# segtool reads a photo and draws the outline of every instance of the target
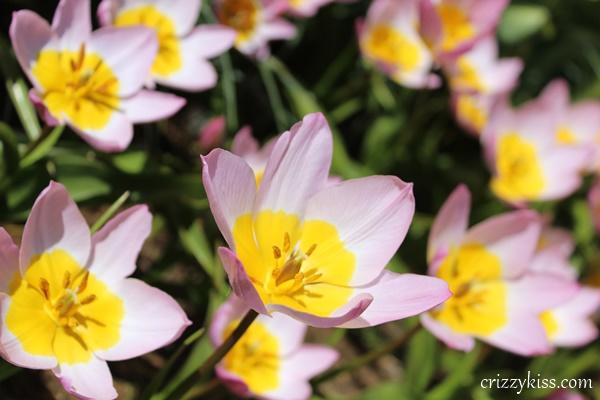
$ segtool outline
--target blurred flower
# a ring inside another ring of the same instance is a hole
[[[561,390],[557,390],[547,397],[547,400],[586,400],[586,398],[581,394],[577,392],[564,389],[559,389]]]
[[[600,169],[600,101],[590,100],[580,101],[571,105],[570,100],[568,83],[564,80],[560,79],[556,79],[548,84],[540,95],[539,98],[541,102],[545,102],[553,114],[557,115],[558,120],[558,124],[555,129],[555,136],[556,140],[559,144],[564,146],[581,145],[587,146],[593,153],[593,157],[590,157],[589,170],[596,171]]]
[[[452,348],[467,351],[473,349],[475,337],[507,351],[527,356],[546,353],[552,350],[539,317],[540,313],[561,303],[573,296],[577,286],[553,275],[536,273],[528,271],[537,247],[541,225],[540,219],[534,212],[523,210],[494,216],[467,230],[470,208],[470,194],[467,188],[461,184],[451,195],[442,207],[435,220],[429,237],[428,250],[429,273],[447,281],[453,294],[451,298],[433,310],[421,316],[422,323],[436,336]]]
[[[198,144],[202,153],[207,152],[217,147],[219,147],[223,140],[223,138],[226,132],[226,121],[224,116],[220,115],[209,119],[201,128],[198,137]]]
[[[517,58],[498,59],[498,46],[496,40],[493,36],[489,36],[477,42],[473,48],[459,56],[451,59],[443,64],[444,70],[449,80],[452,92],[466,92],[490,95],[510,92],[516,85],[520,74],[523,68],[523,62]]]
[[[303,17],[311,17],[315,15],[320,8],[337,0],[288,0],[289,4],[289,9],[292,14],[296,16]]]
[[[232,392],[241,397],[253,397],[270,400],[307,399],[311,396],[312,389],[309,380],[334,364],[339,356],[334,349],[324,346],[303,343],[306,329],[305,325],[285,315],[277,314],[271,317],[264,315],[258,317],[232,349],[216,367],[217,376]],[[215,346],[220,345],[233,331],[248,310],[244,302],[233,296],[218,308],[210,328],[211,340]]]
[[[231,151],[232,153],[241,157],[251,168],[254,173],[257,187],[259,186],[262,180],[266,166],[272,151],[275,145],[277,138],[270,139],[262,148],[253,136],[251,127],[247,126],[243,126],[235,136],[232,144]]]
[[[411,274],[397,274],[384,269],[404,239],[415,211],[411,185],[391,176],[376,176],[345,181],[335,186],[326,186],[332,155],[332,134],[322,114],[311,114],[279,137],[272,150],[258,189],[253,169],[240,157],[218,148],[203,158],[203,181],[213,215],[230,248],[220,248],[219,253],[235,293],[251,308],[260,313],[282,312],[310,325],[318,327],[366,327],[418,314],[444,301],[449,295],[447,285],[439,279]]]
[[[508,5],[508,0],[421,0],[420,5],[421,29],[423,37],[440,62],[447,57],[456,56],[470,49],[479,39],[488,35],[494,31],[504,9]]]
[[[220,22],[236,31],[235,46],[239,51],[247,55],[263,58],[269,55],[268,42],[272,40],[289,39],[295,36],[296,32],[295,26],[280,16],[289,8],[288,0],[215,0],[217,15]]]
[[[158,42],[158,51],[152,65],[150,82],[156,82],[163,85],[189,91],[199,91],[214,87],[217,81],[217,73],[207,59],[218,56],[232,47],[235,37],[235,32],[229,28],[218,25],[203,25],[195,27],[201,9],[201,0],[103,0],[98,9],[99,19],[103,25],[113,25],[117,27],[144,26],[155,31]]]
[[[0,259],[4,261],[0,273],[0,304],[2,323],[0,327],[0,354],[8,361],[20,367],[35,369],[51,369],[69,393],[81,398],[112,399],[117,397],[106,361],[115,361],[129,359],[154,350],[175,341],[190,323],[180,306],[167,294],[136,279],[128,278],[136,268],[135,262],[143,243],[151,229],[151,217],[146,206],[135,206],[120,213],[92,236],[82,215],[62,184],[51,182],[36,200],[25,226],[20,251],[5,230],[0,227]]]
[[[597,338],[598,331],[591,317],[600,307],[600,290],[582,285],[577,284],[577,273],[569,261],[574,244],[569,232],[559,229],[546,227],[541,234],[536,254],[530,268],[531,271],[549,274],[577,285],[577,291],[573,296],[557,306],[546,310],[539,316],[542,322],[549,340],[553,345],[561,347],[577,347],[585,345]]]
[[[495,195],[508,202],[518,205],[528,201],[560,199],[572,194],[581,185],[581,174],[588,164],[590,149],[583,146],[559,146],[554,138],[559,116],[555,114],[541,97],[515,109],[511,109],[506,102],[497,103],[491,113],[489,122],[485,128],[481,138],[488,164],[492,172],[491,188]]]
[[[152,31],[137,27],[124,29],[106,28],[91,33],[90,0],[61,0],[55,13],[51,28],[39,15],[27,10],[18,11],[13,16],[10,31],[13,47],[19,62],[34,86],[31,95],[34,102],[44,110],[42,114],[49,124],[68,124],[85,140],[97,149],[105,151],[120,151],[125,149],[132,140],[133,132],[132,123],[155,121],[172,115],[184,105],[184,100],[169,94],[140,90],[157,50],[157,44]]]
[[[506,99],[500,96],[463,92],[453,92],[451,99],[451,105],[454,116],[459,124],[468,132],[476,135],[480,135],[488,123],[491,110],[493,109],[494,105]]]
[[[359,43],[363,56],[370,61],[397,83],[409,87],[417,88],[424,87],[437,87],[440,83],[439,77],[430,73],[432,66],[432,57],[427,47],[420,37],[418,31],[419,22],[418,9],[418,0],[374,0],[371,4],[365,21],[361,20],[357,22],[357,31],[359,38]]]
[[[596,181],[592,186],[589,191],[588,196],[588,204],[590,212],[592,219],[597,231],[600,232],[600,181],[596,180]]]

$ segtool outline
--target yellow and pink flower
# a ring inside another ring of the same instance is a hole
[[[158,41],[158,51],[152,63],[149,82],[150,86],[155,82],[166,86],[189,91],[199,91],[214,87],[217,81],[217,74],[214,67],[207,60],[223,53],[232,47],[236,35],[232,29],[219,25],[195,25],[200,13],[201,0],[103,0],[98,9],[98,16],[104,26],[126,27],[135,26],[144,26],[154,31]]]
[[[257,318],[216,368],[217,377],[237,396],[273,400],[305,400],[311,397],[312,390],[309,380],[333,365],[339,356],[336,350],[325,346],[303,343],[307,326],[281,313],[270,316],[262,315]],[[233,295],[218,309],[210,327],[211,340],[215,346],[220,345],[232,332],[249,309],[245,303]]]
[[[575,284],[555,276],[530,270],[537,247],[541,229],[541,220],[536,213],[526,210],[507,213],[490,218],[468,229],[470,206],[470,194],[467,188],[461,184],[451,195],[438,213],[429,236],[428,251],[429,274],[445,280],[453,293],[452,297],[433,310],[421,316],[422,323],[437,337],[450,347],[466,351],[472,350],[476,338],[505,350],[527,356],[549,353],[552,349],[539,316],[544,311],[559,305],[572,298],[578,288]]]
[[[129,359],[157,349],[176,340],[190,323],[181,307],[169,295],[138,280],[128,277],[135,271],[138,254],[151,229],[151,216],[146,206],[136,206],[119,213],[99,231],[92,236],[81,213],[62,185],[52,182],[37,198],[26,223],[20,247],[16,246],[4,229],[0,228],[0,258],[3,262],[0,271],[0,355],[9,362],[24,368],[52,370],[67,391],[80,398],[113,399],[117,397],[107,362]]]
[[[174,114],[184,105],[185,101],[179,97],[163,93],[141,90],[157,50],[155,34],[150,30],[138,27],[124,28],[102,28],[92,33],[89,0],[60,0],[51,26],[38,15],[28,10],[17,11],[13,16],[10,31],[13,47],[18,60],[34,87],[31,93],[32,100],[42,109],[42,114],[50,125],[68,124],[85,140],[97,149],[105,151],[122,151],[129,145],[133,136],[133,123],[156,121]]]
[[[391,176],[375,176],[344,181],[336,185],[326,185],[332,158],[332,134],[322,114],[310,114],[278,138],[268,159],[260,185],[256,186],[256,176],[250,165],[240,157],[221,149],[214,150],[203,159],[203,181],[212,212],[229,248],[220,248],[219,253],[235,294],[251,308],[262,314],[282,312],[315,327],[366,327],[418,314],[444,301],[449,295],[447,285],[440,279],[417,275],[392,273],[384,268],[406,236],[414,211],[413,186]]]

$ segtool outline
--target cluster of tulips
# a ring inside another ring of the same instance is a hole
[[[413,88],[435,88],[442,79],[431,70],[441,68],[452,92],[452,108],[459,123],[479,138],[492,173],[491,192],[517,210],[485,219],[469,229],[470,193],[465,185],[458,186],[443,205],[432,226],[427,247],[428,276],[393,272],[385,268],[406,237],[416,209],[412,185],[394,176],[370,176],[346,181],[330,175],[334,138],[323,114],[312,113],[262,147],[246,127],[235,136],[231,151],[217,148],[202,158],[202,181],[215,222],[226,243],[217,250],[232,289],[231,297],[216,311],[209,330],[216,349],[212,359],[215,375],[237,396],[278,400],[307,399],[311,394],[310,379],[331,367],[340,357],[332,347],[304,343],[306,328],[365,328],[417,315],[425,328],[452,349],[471,351],[477,338],[501,349],[524,356],[549,354],[557,347],[578,347],[593,341],[599,333],[591,317],[600,306],[600,291],[578,282],[577,273],[569,260],[575,246],[569,232],[552,226],[550,219],[525,207],[532,201],[562,199],[580,188],[582,174],[597,171],[600,154],[600,103],[584,102],[571,105],[566,82],[553,81],[538,98],[513,110],[508,101],[523,65],[519,59],[499,59],[494,31],[507,0],[373,0],[365,19],[357,22],[358,41],[364,58],[401,85]],[[61,0],[51,24],[28,9],[14,13],[10,31],[15,56],[32,84],[30,99],[47,125],[67,125],[98,151],[117,152],[128,148],[133,136],[133,124],[156,121],[173,115],[185,105],[185,98],[158,90],[161,86],[199,92],[217,84],[217,74],[209,60],[234,47],[254,59],[268,56],[268,40],[293,38],[296,28],[283,16],[308,17],[331,0],[218,0],[214,3],[218,24],[197,24],[201,0],[102,0],[97,11],[100,29],[92,30],[90,0]],[[52,181],[34,202],[19,245],[0,227],[0,356],[17,367],[52,370],[67,392],[80,398],[111,399],[118,397],[106,362],[134,358],[176,341],[191,323],[182,308],[168,294],[132,277],[140,251],[151,230],[152,216],[144,204],[125,209],[93,233],[64,186]],[[600,206],[600,185],[588,196],[594,210]],[[222,129],[218,123],[208,129],[205,138]]]

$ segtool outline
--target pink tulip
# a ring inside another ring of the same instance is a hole
[[[186,101],[170,94],[141,90],[157,50],[157,43],[153,31],[141,27],[123,28],[102,28],[92,33],[89,0],[60,0],[51,26],[38,15],[28,10],[22,10],[14,13],[10,29],[10,34],[17,59],[33,85],[32,98],[43,110],[42,114],[50,124],[68,124],[85,140],[97,149],[104,151],[121,151],[127,148],[133,137],[133,124],[154,121],[171,116],[183,106]]]
[[[288,0],[289,8],[290,13],[295,16],[300,17],[311,17],[315,15],[320,8],[337,0]]]
[[[418,33],[419,22],[418,7],[419,0],[374,0],[370,5],[366,19],[358,21],[357,28],[360,48],[364,58],[376,66],[398,84],[413,88],[431,88],[439,86],[440,82],[439,77],[430,73],[433,62],[432,55]]]
[[[433,310],[421,316],[422,323],[437,337],[452,348],[468,351],[473,348],[476,338],[507,351],[526,356],[549,353],[552,349],[538,314],[572,298],[577,290],[576,285],[558,277],[529,270],[538,243],[541,227],[541,221],[537,214],[527,210],[515,211],[490,218],[468,229],[470,206],[470,194],[466,186],[460,185],[447,200],[436,217],[429,236],[428,251],[429,274],[446,280],[454,295],[450,299]]]
[[[326,186],[332,155],[332,134],[322,114],[310,114],[277,139],[265,168],[261,184],[257,188],[254,171],[243,158],[218,148],[203,158],[203,181],[212,212],[229,248],[220,248],[219,253],[235,294],[251,308],[262,314],[282,312],[310,325],[318,327],[366,327],[418,314],[444,301],[449,295],[446,284],[439,279],[410,274],[397,274],[384,269],[407,233],[414,211],[413,186],[391,176],[376,176],[345,181],[333,186]]]
[[[217,74],[214,68],[207,60],[223,53],[232,47],[236,35],[232,29],[219,25],[195,25],[200,13],[201,0],[103,0],[98,9],[98,15],[102,25],[119,27],[136,26],[144,26],[155,31],[159,46],[151,67],[150,86],[155,82],[167,86],[188,91],[201,91],[216,86]]]
[[[107,362],[129,359],[152,351],[176,340],[190,323],[180,306],[167,294],[137,279],[129,278],[136,268],[135,263],[141,248],[151,229],[151,216],[146,206],[136,206],[123,211],[111,220],[99,231],[92,236],[81,213],[62,185],[52,181],[36,200],[25,226],[20,249],[14,243],[4,229],[0,228],[0,306],[2,322],[0,326],[0,355],[9,362],[21,367],[33,369],[50,369],[60,380],[66,391],[82,399],[113,399],[117,397]]]
[[[271,317],[264,315],[258,317],[232,349],[216,367],[217,376],[235,395],[242,397],[250,397],[269,400],[305,400],[311,396],[312,390],[308,380],[327,369],[335,363],[340,355],[334,349],[324,346],[303,343],[307,326],[283,314],[275,314]],[[245,303],[233,295],[226,303],[222,304],[216,312],[210,328],[211,340],[215,346],[220,345],[237,325],[248,309]]]
[[[225,25],[236,31],[235,46],[239,51],[247,55],[259,58],[263,58],[269,55],[268,42],[274,40],[284,40],[293,38],[296,33],[295,26],[280,16],[289,8],[288,0],[215,0],[217,16],[221,24]]]
[[[201,128],[198,137],[198,145],[203,153],[211,150],[219,146],[222,142],[226,132],[226,121],[224,116],[220,115],[209,119]]]

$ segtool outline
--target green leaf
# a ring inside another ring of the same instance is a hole
[[[131,174],[138,174],[144,171],[144,168],[148,159],[148,156],[146,152],[141,150],[134,150],[123,153],[117,154],[112,157],[113,164],[119,169],[124,172]]]
[[[10,127],[3,122],[0,122],[0,137],[2,160],[3,161],[2,168],[2,174],[3,176],[11,173],[17,170],[19,166],[19,155],[16,136]]]
[[[443,381],[427,393],[424,400],[443,400],[455,398],[454,396],[455,392],[461,388],[469,386],[474,381],[473,373],[475,369],[479,355],[481,351],[481,344],[477,344],[474,350],[473,350],[468,353],[460,355],[460,360],[452,366],[453,368]]]
[[[396,382],[386,382],[368,389],[359,396],[354,399],[357,400],[370,400],[374,399],[381,400],[414,400],[414,398],[410,392],[409,385]]]
[[[64,125],[60,125],[52,129],[52,131],[46,136],[42,138],[32,146],[28,152],[24,156],[21,160],[20,164],[21,168],[25,168],[33,164],[39,160],[45,157],[52,149],[62,134],[64,130]]]
[[[131,192],[126,191],[100,216],[92,226],[90,230],[92,234],[98,231],[108,220],[112,218],[129,197]]]
[[[74,201],[78,202],[88,200],[97,197],[110,194],[111,192],[111,185],[99,177],[91,175],[87,176],[69,175],[61,175],[60,182],[64,184],[69,192]]]
[[[35,141],[41,136],[41,129],[34,106],[29,100],[28,91],[28,87],[23,79],[20,78],[16,80],[8,80],[6,84],[8,93],[15,108],[25,131],[30,141]]]
[[[410,388],[414,396],[421,396],[427,387],[432,378],[435,371],[438,351],[438,342],[428,331],[422,330],[415,334],[408,344],[408,350],[406,362],[406,382],[410,382]]]
[[[499,26],[499,36],[501,41],[511,44],[519,42],[541,30],[543,26],[547,24],[550,19],[550,15],[549,11],[545,6],[539,5],[525,5],[520,4],[508,6]]]
[[[11,377],[20,371],[20,369],[0,359],[0,382]]]

